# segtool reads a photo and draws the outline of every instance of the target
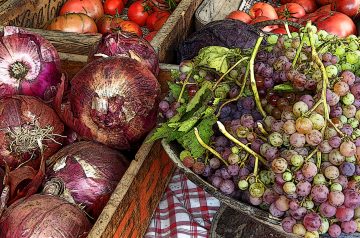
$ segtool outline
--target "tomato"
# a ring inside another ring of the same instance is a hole
[[[316,3],[321,6],[327,5],[332,3],[334,1],[332,0],[316,0]]]
[[[119,25],[120,30],[136,34],[137,36],[142,37],[142,31],[139,25],[138,26],[135,22],[129,21],[122,21]]]
[[[101,0],[69,0],[65,2],[60,11],[59,15],[64,15],[68,13],[83,13],[96,20],[103,16],[104,12],[103,7]]]
[[[124,6],[127,4],[128,0],[122,0],[124,4]]]
[[[280,0],[280,3],[283,4],[290,3],[292,1],[290,0]]]
[[[165,16],[169,17],[170,15],[170,13],[165,11],[157,11],[155,12],[154,12],[150,15],[149,16],[146,21],[146,25],[149,30],[152,31],[154,30],[154,26],[157,21],[161,18]]]
[[[320,12],[324,11],[328,12],[331,11],[331,4],[326,5],[322,6],[316,10],[316,12]]]
[[[270,4],[259,2],[257,2],[251,7],[249,11],[249,15],[253,18],[258,18],[256,17],[263,16],[269,18],[270,20],[277,19],[278,19],[278,16],[274,8]]]
[[[85,33],[97,33],[97,27],[95,21],[90,17],[82,13],[70,13],[65,15],[59,16],[53,19],[47,27],[48,30],[54,30],[66,32]]]
[[[302,17],[306,14],[304,8],[300,5],[296,3],[288,3],[284,5],[283,5],[278,8],[277,9],[277,13],[279,17],[279,19],[293,19],[293,18],[297,19]]]
[[[130,5],[129,9],[128,10],[128,19],[136,23],[140,26],[144,26],[149,15],[149,11],[152,9],[145,3],[147,2],[137,1]]]
[[[320,30],[324,30],[332,34],[336,35],[340,37],[345,37],[352,34],[356,35],[357,33],[356,27],[354,23],[351,18],[344,14],[343,13],[331,11],[327,13],[323,12],[319,12],[323,15],[317,19],[314,23],[317,27]]]
[[[283,27],[278,27],[280,28],[273,29],[271,32],[271,33],[276,34],[286,35],[287,33],[285,28]]]
[[[304,9],[306,13],[311,13],[317,10],[317,6],[315,0],[292,0],[291,3],[296,3],[302,6]]]
[[[154,29],[155,31],[159,31],[165,23],[169,17],[170,16],[165,16],[161,17],[158,21],[156,21],[154,25]]]
[[[272,20],[269,18],[264,16],[260,16],[256,18],[251,21],[250,24],[254,24],[260,22]],[[272,26],[267,26],[261,29],[265,32],[269,32],[279,27],[276,25],[270,25]]]
[[[153,11],[162,11],[167,10],[169,9],[169,5],[163,0],[148,0],[147,2],[149,6],[150,6]]]
[[[252,20],[250,16],[245,12],[238,10],[232,12],[226,16],[226,19],[232,19],[239,20],[243,22],[248,23]]]
[[[154,38],[158,31],[153,31],[149,33],[149,34],[144,37],[144,39],[148,41],[148,42],[152,41],[153,37]]]
[[[124,21],[122,18],[109,15],[105,15],[97,21],[97,24],[98,32],[103,34],[107,33],[111,33],[112,31],[120,28],[120,26],[119,26],[122,21]]]
[[[343,13],[348,16],[350,17],[354,17],[359,13],[360,1],[360,0],[334,0],[331,5],[333,11],[337,11]]]
[[[123,1],[124,0],[105,0],[104,5],[104,13],[106,14],[113,15],[120,14],[123,10],[125,5]]]

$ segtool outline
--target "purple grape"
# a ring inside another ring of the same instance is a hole
[[[284,122],[280,120],[278,120],[274,122],[271,127],[273,132],[279,132],[281,131],[284,124]]]
[[[272,77],[273,73],[273,68],[267,65],[266,66],[263,70],[262,68],[261,74],[263,77],[268,78]]]
[[[208,177],[212,175],[211,167],[208,165],[205,167],[205,169],[202,175],[205,177]]]
[[[360,166],[358,165],[356,165],[355,170],[355,175],[360,175]]]
[[[263,202],[269,205],[273,203],[277,200],[279,196],[274,190],[267,188],[264,193],[263,196]]]
[[[342,142],[341,138],[337,136],[332,136],[334,137],[331,137],[328,141],[330,145],[331,146],[335,149],[340,147],[340,146]]]
[[[263,71],[261,70],[264,70],[266,66],[266,64],[262,62],[256,62],[254,65],[254,70],[259,73]]]
[[[332,61],[331,60],[332,58],[332,54],[328,52],[324,53],[322,56],[322,60],[326,62]]]
[[[335,117],[339,117],[341,116],[343,111],[341,106],[339,105],[334,105],[336,106],[332,106],[330,109],[330,116],[334,118]]]
[[[310,183],[307,181],[300,181],[296,186],[297,190],[296,188],[296,193],[299,195],[304,197],[310,194],[311,190],[311,183]]]
[[[256,62],[265,61],[267,60],[268,54],[266,51],[259,51],[256,56]]]
[[[209,164],[212,169],[218,169],[221,165],[221,163],[219,159],[215,157],[214,157],[209,160]]]
[[[231,109],[230,106],[226,105],[228,106],[224,106],[221,110],[220,114],[220,118],[224,118],[229,117],[231,113]]]
[[[251,110],[255,108],[255,102],[253,98],[251,97],[245,97],[242,102],[243,108],[249,110]]]
[[[355,171],[355,165],[353,163],[345,162],[344,163],[340,165],[339,169],[341,174],[348,177],[354,175]]]
[[[240,170],[239,166],[236,164],[231,164],[233,165],[229,165],[227,169],[229,174],[232,176],[235,176],[239,174],[239,170]]]
[[[348,183],[348,181],[347,177],[343,175],[339,175],[338,178],[337,178],[332,182],[337,183],[341,184],[341,185],[343,189],[347,187]]]
[[[360,147],[360,137],[358,138],[354,141],[354,142],[356,146],[356,147]]]
[[[351,136],[352,132],[353,134],[353,129],[351,125],[349,124],[344,124],[342,128],[340,130],[345,134],[349,136]]]
[[[221,173],[221,177],[225,180],[232,178],[231,177],[231,176],[226,168],[222,168],[220,169]]]
[[[245,127],[249,128],[253,128],[254,126],[254,120],[251,114],[245,114],[241,116],[240,121],[241,119],[241,124]]]
[[[311,213],[306,214],[303,220],[304,227],[309,231],[316,231],[320,228],[321,224],[321,220],[320,216],[316,213],[315,212],[311,212]]]
[[[215,142],[215,146],[224,147],[228,146],[228,139],[224,136],[218,136],[217,138],[216,136]]]
[[[275,83],[273,79],[273,78],[268,77],[264,79],[264,86],[266,89],[273,88]]]
[[[253,206],[257,206],[261,204],[262,202],[262,198],[260,197],[261,198],[255,197],[250,196],[250,204],[255,205]]]
[[[230,98],[234,98],[237,97],[240,91],[240,89],[237,85],[233,85],[235,86],[232,86],[229,92],[229,96]]]
[[[336,238],[340,236],[341,234],[341,230],[340,226],[334,223],[335,224],[330,225],[328,230],[328,234],[333,238]]]
[[[212,181],[211,182],[214,187],[219,188],[221,183],[222,183],[223,179],[221,177],[217,176],[213,176],[212,179]]]
[[[243,178],[249,175],[250,174],[250,170],[246,167],[240,169],[238,174],[240,178]]]
[[[303,207],[300,207],[294,210],[290,210],[289,212],[292,217],[297,220],[299,220],[303,219],[307,212],[307,209]]]
[[[171,117],[175,116],[175,111],[170,109],[168,109],[165,113],[165,117],[168,119],[173,118]]]
[[[159,104],[159,107],[162,112],[166,112],[170,107],[170,105],[168,101],[163,100],[163,102],[162,100]]]
[[[320,204],[319,210],[320,214],[325,217],[328,218],[335,216],[336,211],[336,207],[335,207],[331,205],[327,202]]]
[[[254,121],[258,121],[262,120],[263,117],[262,116],[260,112],[256,110],[253,110],[251,114],[253,117]]]
[[[282,217],[285,213],[286,212],[280,211],[280,210],[276,208],[275,203],[272,203],[269,208],[269,212],[270,212],[272,216],[277,217]]]
[[[305,178],[301,171],[300,170],[295,172],[295,176],[294,176],[296,181],[298,182],[306,180],[305,179]]]
[[[354,214],[354,210],[350,208],[344,207],[346,206],[342,206],[337,208],[336,213],[335,215],[338,220],[338,221],[342,222],[346,221],[350,221],[353,218]]]
[[[324,185],[316,185],[312,187],[311,192],[311,196],[314,202],[318,203],[322,203],[326,201],[329,193],[329,189]]]
[[[344,203],[345,207],[349,208],[354,209],[360,206],[360,197],[359,193],[351,189],[347,189],[343,191],[344,195],[345,195],[345,199]]]
[[[349,221],[346,221],[341,223],[341,227],[342,231],[346,234],[351,234],[356,232],[357,228],[357,223],[353,220]]]
[[[314,98],[310,95],[307,94],[302,96],[301,95],[300,100],[306,103],[309,109],[313,107],[314,103]]]
[[[266,151],[264,155],[267,160],[270,161],[274,160],[277,156],[278,154],[278,149],[276,147],[270,146],[272,147],[269,147]]]
[[[296,224],[296,220],[291,217],[287,217],[283,219],[281,223],[283,230],[288,233],[292,233],[293,226]]]
[[[279,74],[279,78],[282,82],[286,82],[287,81],[286,72],[285,71],[281,71]]]
[[[358,110],[360,107],[360,100],[359,99],[355,99],[355,100],[353,104],[356,108]]]
[[[274,191],[278,194],[280,194],[280,195],[284,193],[282,186],[283,188],[283,186],[279,184],[276,183],[272,185],[274,186],[272,187]]]
[[[251,142],[251,146],[250,146],[252,150],[256,152],[256,153],[260,153],[260,148],[261,146],[264,142],[260,139],[256,138],[258,139],[255,139],[255,140]]]
[[[296,200],[291,200],[289,204],[289,208],[292,210],[295,210],[299,208],[300,206],[298,201]]]
[[[235,188],[234,182],[233,181],[228,179],[224,179],[220,184],[219,189],[220,187],[220,191],[224,192],[223,193],[228,195],[234,192]]]

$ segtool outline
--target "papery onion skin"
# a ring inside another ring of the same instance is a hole
[[[61,81],[60,57],[55,48],[50,42],[41,36],[16,27],[6,26],[4,29],[4,35],[0,37],[0,97],[9,96],[16,94],[35,96],[45,100],[49,100],[56,95],[56,87]]]
[[[93,51],[89,53],[89,62],[97,58],[96,54],[101,54],[109,56],[116,56],[116,55],[129,57],[137,60],[145,64],[154,75],[158,77],[159,71],[159,61],[156,53],[153,47],[145,40],[133,34],[119,31],[120,32],[111,33],[104,35],[101,40],[97,45]]]
[[[123,175],[124,175],[129,165],[129,161],[118,151],[107,147],[98,143],[92,142],[87,142],[81,141],[65,147],[52,156],[49,160],[50,165],[47,169],[45,183],[43,192],[63,197],[69,201],[80,205],[95,221],[102,211]],[[54,191],[54,186],[56,187],[55,192],[49,192],[49,190]]]
[[[8,97],[0,99],[0,166],[4,166],[6,164],[12,169],[16,168],[19,165],[27,161],[31,158],[31,154],[26,152],[20,153],[15,153],[14,150],[19,147],[10,147],[14,140],[13,138],[9,137],[11,131],[26,127],[30,125],[34,126],[36,124],[40,128],[52,127],[51,135],[61,135],[64,130],[64,126],[60,119],[57,115],[54,110],[38,99],[34,97],[22,95],[15,95],[17,96]],[[46,159],[61,148],[62,137],[58,136],[53,136],[54,141],[46,137],[42,140],[43,148],[43,155]],[[38,149],[30,161],[25,164],[37,168],[40,162],[40,149]],[[24,137],[24,133],[20,132],[16,134]]]
[[[127,150],[137,147],[141,141],[156,124],[158,108],[158,103],[160,99],[160,86],[156,78],[146,66],[135,60],[125,57],[117,56],[115,57],[102,58],[91,62],[75,75],[71,82],[70,100],[71,110],[65,106],[65,110],[59,109],[59,105],[56,106],[58,113],[69,127],[84,139],[93,140],[114,148]]]
[[[46,238],[50,237],[55,238],[85,238],[88,232],[91,228],[91,225],[86,216],[79,208],[63,199],[59,198],[55,196],[35,194],[24,200],[25,201],[20,200],[9,207],[0,219],[0,237],[5,238],[28,238],[32,237],[41,238]]]

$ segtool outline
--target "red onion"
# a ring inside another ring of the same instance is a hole
[[[0,237],[5,238],[28,238],[33,237],[42,238],[46,238],[50,237],[55,238],[85,238],[88,232],[91,228],[91,225],[86,216],[79,208],[63,199],[54,196],[35,194],[24,200],[13,204],[4,213],[0,220]]]
[[[77,133],[82,138],[99,142],[114,148],[123,149],[129,149],[135,147],[156,124],[157,110],[160,94],[160,86],[154,75],[142,64],[135,60],[125,57],[118,56],[114,57],[102,58],[91,62],[75,75],[71,82],[71,89],[69,94],[70,106],[67,104],[61,106],[62,97],[64,92],[64,81],[59,89],[55,102],[58,113],[69,127]]]
[[[156,76],[159,74],[159,61],[156,53],[154,49],[149,42],[133,34],[122,32],[117,32],[115,33],[111,33],[103,36],[101,40],[93,51],[89,54],[89,60],[91,61],[95,59],[97,54],[100,55],[113,56],[117,55],[122,56],[133,58],[146,65],[152,73]]]
[[[28,32],[19,28],[7,26],[9,27],[4,27],[4,34],[0,38],[0,97],[8,95],[21,94],[39,97],[46,100],[50,99],[55,95],[56,87],[61,82],[60,59],[55,47],[51,43],[41,36],[37,34]]]
[[[49,159],[51,165],[47,168],[46,177],[46,181],[43,192],[49,194],[60,196],[70,202],[78,204],[83,207],[88,214],[96,220],[105,206],[120,180],[128,168],[129,163],[121,153],[115,150],[94,142],[79,142],[65,147],[59,151]]]
[[[31,166],[37,168],[40,162],[41,146],[43,147],[43,157],[47,158],[56,152],[61,146],[62,139],[60,136],[64,130],[64,126],[57,115],[54,110],[39,100],[30,96],[19,95],[0,99],[0,166],[8,165],[12,170],[21,164],[26,164]]]

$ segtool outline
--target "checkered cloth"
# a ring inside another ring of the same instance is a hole
[[[187,179],[185,175],[177,170],[174,174],[157,209],[156,210],[147,232],[144,238],[193,238],[208,237],[212,219],[220,206],[220,202],[202,189]]]

